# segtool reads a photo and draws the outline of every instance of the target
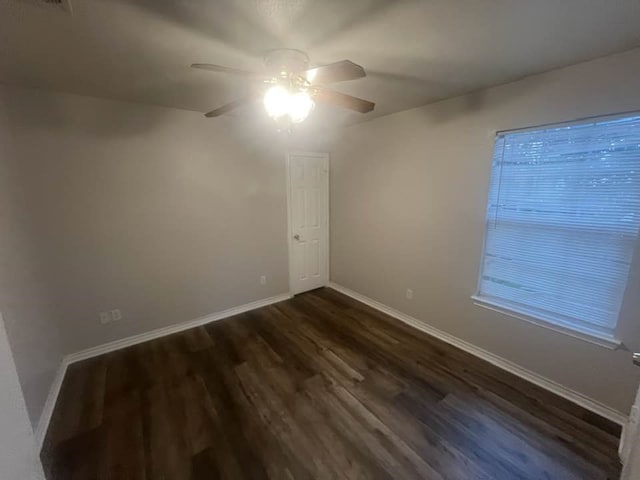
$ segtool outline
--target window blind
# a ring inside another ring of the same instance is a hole
[[[477,297],[519,313],[576,330],[609,336],[615,329],[625,289],[640,222],[640,115],[547,127],[538,130],[516,131],[499,134],[496,139],[487,212],[484,251]]]

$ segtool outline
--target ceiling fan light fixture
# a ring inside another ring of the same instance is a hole
[[[274,119],[278,119],[287,115],[292,123],[299,123],[305,120],[311,112],[315,105],[315,103],[307,91],[302,90],[292,93],[282,85],[274,85],[268,89],[265,93],[263,101],[267,114]]]
[[[310,68],[308,55],[300,50],[281,48],[267,52],[264,59],[265,66],[263,74],[214,64],[197,63],[190,65],[193,68],[242,76],[256,84],[244,97],[204,113],[207,118],[218,117],[254,102],[256,92],[261,92],[262,100],[267,114],[279,124],[289,126],[293,123],[300,123],[308,117],[318,102],[364,114],[371,112],[376,105],[372,102],[333,90],[327,87],[330,84],[367,77],[363,67],[348,60],[344,60]]]
[[[301,91],[289,96],[289,111],[288,113],[292,123],[300,123],[306,119],[314,108],[315,104],[310,95],[305,91]]]
[[[276,85],[269,88],[266,92],[264,96],[263,102],[268,115],[275,119],[279,118],[285,115],[289,112],[289,93],[286,88],[280,85]]]

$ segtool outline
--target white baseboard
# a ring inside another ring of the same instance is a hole
[[[528,370],[516,364],[433,327],[421,321],[356,292],[331,282],[329,287],[355,299],[439,339],[457,347],[486,361],[552,392],[620,425],[626,425],[627,416],[588,397]],[[291,294],[287,293],[253,302],[195,319],[111,342],[65,356],[62,360],[52,384],[37,426],[34,433],[39,451],[43,444],[67,368],[73,363],[182,331],[226,318],[291,298]]]
[[[52,417],[53,413],[60,391],[67,368],[69,364],[67,357],[63,357],[55,375],[34,433],[37,451],[41,451],[46,433]]]
[[[469,353],[551,392],[556,394],[582,407],[615,423],[623,426],[627,423],[628,416],[596,401],[582,394],[520,366],[512,362],[429,325],[424,322],[333,282],[330,282],[329,287],[407,324],[430,335]]]
[[[111,342],[64,356],[62,360],[51,387],[38,423],[34,433],[38,450],[41,450],[66,371],[69,365],[87,359],[101,355],[151,340],[166,336],[253,310],[286,300],[292,297],[291,293],[286,293],[242,305],[192,320],[172,325]]]
[[[291,294],[287,293],[256,301],[192,320],[172,325],[129,337],[111,342],[74,353],[67,356],[70,364],[144,342],[169,335],[203,325],[275,303],[291,298]]]

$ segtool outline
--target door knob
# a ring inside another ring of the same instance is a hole
[[[301,240],[300,236],[299,234],[295,234],[294,236],[294,240],[295,239],[299,241]]]
[[[633,356],[633,362],[636,366],[640,366],[640,353],[634,353]]]

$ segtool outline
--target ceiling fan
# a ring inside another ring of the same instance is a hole
[[[361,113],[367,113],[374,109],[375,103],[326,88],[329,84],[366,77],[363,67],[347,60],[317,67],[309,68],[309,59],[306,53],[293,49],[276,49],[268,52],[264,58],[265,67],[264,74],[211,64],[192,64],[190,67],[240,76],[254,81],[250,93],[232,102],[205,113],[205,117],[217,117],[262,98],[267,114],[279,122],[290,123],[299,123],[305,120],[314,108],[316,102],[329,104]]]

